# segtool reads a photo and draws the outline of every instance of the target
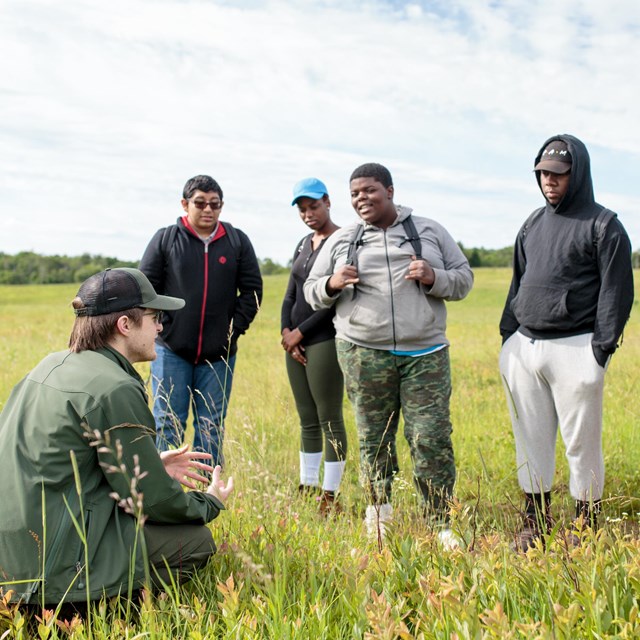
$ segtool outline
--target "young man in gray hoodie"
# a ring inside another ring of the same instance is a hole
[[[604,483],[604,468],[602,446],[602,408],[605,371],[616,348],[631,309],[634,293],[630,242],[625,230],[615,214],[595,201],[587,149],[581,141],[569,134],[551,136],[541,147],[534,161],[535,176],[546,204],[532,213],[519,231],[515,244],[513,277],[500,324],[503,345],[500,357],[500,369],[505,387],[514,432],[519,483],[526,496],[523,529],[517,534],[514,547],[526,551],[552,526],[549,511],[555,465],[555,448],[558,426],[564,441],[570,474],[569,490],[576,504],[577,523],[595,525]],[[574,532],[567,538],[573,543],[580,541]]]
[[[414,468],[414,479],[426,504],[427,512],[443,525],[439,538],[448,547],[456,542],[447,526],[447,504],[456,481],[449,407],[451,390],[445,300],[461,300],[472,287],[473,275],[466,258],[454,240],[440,224],[431,219],[413,216],[409,208],[395,205],[392,177],[383,165],[371,163],[358,167],[350,177],[351,202],[360,220],[335,232],[326,242],[304,286],[305,298],[315,310],[335,306],[336,343],[339,362],[345,377],[347,392],[355,411],[363,471],[370,487],[370,500],[365,521],[370,534],[384,534],[384,523],[391,519],[391,485],[398,468],[396,438],[400,409],[403,415]]]

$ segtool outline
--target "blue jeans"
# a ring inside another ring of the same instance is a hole
[[[185,360],[166,347],[156,344],[157,359],[151,362],[152,387],[154,398],[153,412],[156,425],[156,445],[159,452],[182,445],[190,406],[193,410],[195,435],[193,449],[212,454],[212,465],[223,464],[224,460],[222,450],[225,420],[232,385],[235,355],[225,362],[221,360],[211,363],[193,364]]]

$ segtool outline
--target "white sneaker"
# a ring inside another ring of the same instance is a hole
[[[437,536],[438,540],[442,547],[446,551],[450,551],[461,547],[462,541],[450,528],[446,528],[439,531]]]
[[[366,509],[365,524],[368,536],[373,539],[378,539],[378,534],[381,538],[385,538],[386,526],[392,521],[393,509],[391,503],[386,503],[381,505],[368,505]]]

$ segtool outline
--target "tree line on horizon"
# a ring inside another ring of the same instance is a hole
[[[33,252],[20,252],[14,255],[0,252],[0,284],[13,284],[17,285],[34,284],[51,284],[80,283],[90,276],[106,268],[121,267],[137,267],[138,261],[125,261],[117,258],[85,253],[79,256],[53,255],[44,255]],[[512,267],[513,247],[507,247],[499,249],[467,248],[458,243],[468,260],[472,268],[495,267]],[[259,259],[260,270],[264,276],[288,273],[291,265],[291,261],[286,265],[282,265],[270,258]],[[634,251],[633,256],[633,268],[640,268],[640,251]]]

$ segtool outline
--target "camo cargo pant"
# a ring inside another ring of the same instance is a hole
[[[447,500],[451,497],[455,480],[455,465],[451,436],[452,428],[449,409],[451,384],[448,348],[421,357],[397,356],[385,351],[361,347],[344,340],[336,339],[338,358],[345,378],[347,393],[354,409],[359,440],[362,474],[371,490],[371,499],[376,504],[390,501],[393,477],[398,471],[396,444],[400,408],[404,419],[404,434],[410,448],[415,483],[424,499],[427,509],[437,516],[442,516]]]

